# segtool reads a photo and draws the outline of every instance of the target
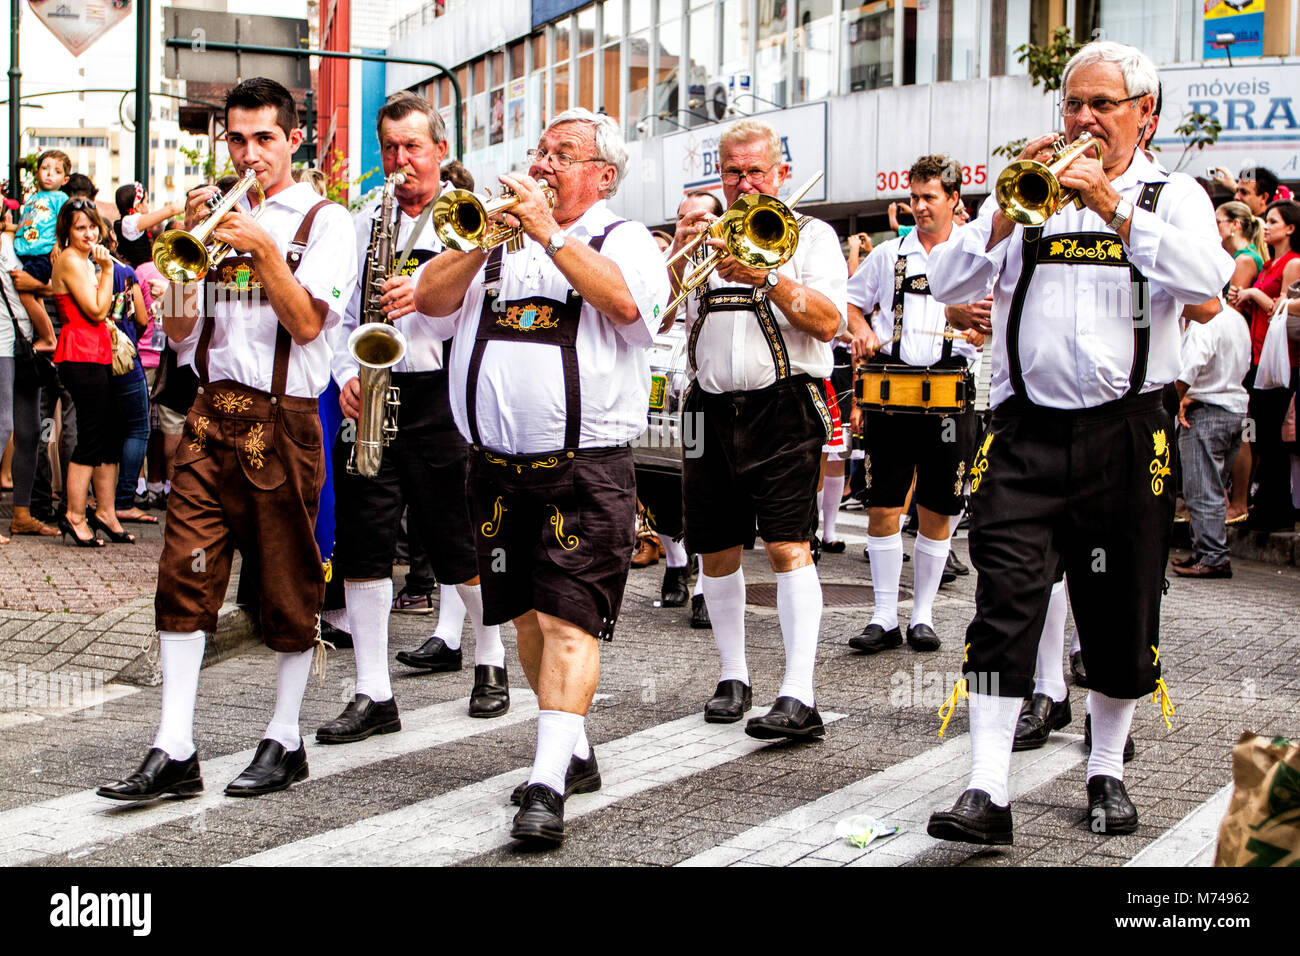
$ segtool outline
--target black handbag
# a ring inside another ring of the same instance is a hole
[[[4,301],[10,316],[14,334],[13,356],[14,360],[14,386],[28,392],[41,388],[53,386],[58,382],[53,364],[46,355],[36,352],[31,342],[22,332],[18,324],[7,295],[0,291],[0,296]]]

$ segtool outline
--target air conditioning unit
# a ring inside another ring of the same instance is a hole
[[[726,119],[729,101],[727,84],[721,80],[712,80],[707,85],[704,100],[700,111],[709,117],[714,123]]]

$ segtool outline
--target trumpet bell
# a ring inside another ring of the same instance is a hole
[[[480,247],[487,228],[488,216],[483,204],[478,197],[468,190],[454,189],[442,193],[435,202],[432,217],[438,237],[445,246],[461,252],[468,252]]]
[[[734,257],[750,268],[763,269],[776,268],[792,257],[798,245],[799,235],[796,220],[787,206],[779,200],[759,193],[739,198],[732,208],[737,211],[735,217],[725,217],[721,237]]]
[[[1014,222],[1030,226],[1041,226],[1054,213],[1060,204],[1061,189],[1059,181],[1048,166],[1032,160],[1019,160],[1008,165],[998,177],[995,189],[998,204],[1004,214]]]
[[[152,253],[154,263],[169,281],[183,283],[194,282],[208,271],[211,265],[209,253],[204,244],[190,233],[180,229],[167,230],[155,240]]]
[[[347,347],[353,358],[361,365],[376,369],[388,369],[403,359],[407,350],[406,338],[401,331],[386,323],[369,322],[359,325],[349,336]]]

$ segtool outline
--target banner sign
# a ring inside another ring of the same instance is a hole
[[[74,56],[79,56],[91,46],[106,32],[131,15],[131,0],[29,0],[29,6],[39,19]]]
[[[1263,56],[1263,43],[1265,0],[1204,0],[1204,59],[1225,59],[1231,56],[1254,57]],[[1233,40],[1230,46],[1217,43],[1216,38],[1223,34],[1232,34]]]

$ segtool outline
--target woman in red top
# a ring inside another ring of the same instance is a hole
[[[135,539],[123,532],[114,508],[117,469],[122,443],[112,411],[114,405],[111,387],[112,346],[106,321],[112,302],[113,274],[111,253],[100,243],[104,225],[90,200],[74,200],[65,204],[56,223],[57,247],[62,250],[53,267],[51,290],[63,324],[54,356],[63,385],[72,396],[77,415],[77,442],[67,470],[66,515],[59,520],[59,529],[83,547],[103,546],[93,529],[99,527],[114,541],[131,542]],[[96,512],[87,519],[87,494],[93,480],[96,496]]]
[[[1289,455],[1281,437],[1282,423],[1296,388],[1297,352],[1293,347],[1290,352],[1291,378],[1289,388],[1257,389],[1253,387],[1263,344],[1273,310],[1284,289],[1300,277],[1300,205],[1290,200],[1273,202],[1266,208],[1264,237],[1272,256],[1251,288],[1237,291],[1229,300],[1250,322],[1252,349],[1251,368],[1245,382],[1250,391],[1249,416],[1255,424],[1254,449],[1258,489],[1247,526],[1257,531],[1290,530],[1295,526],[1291,494]]]

